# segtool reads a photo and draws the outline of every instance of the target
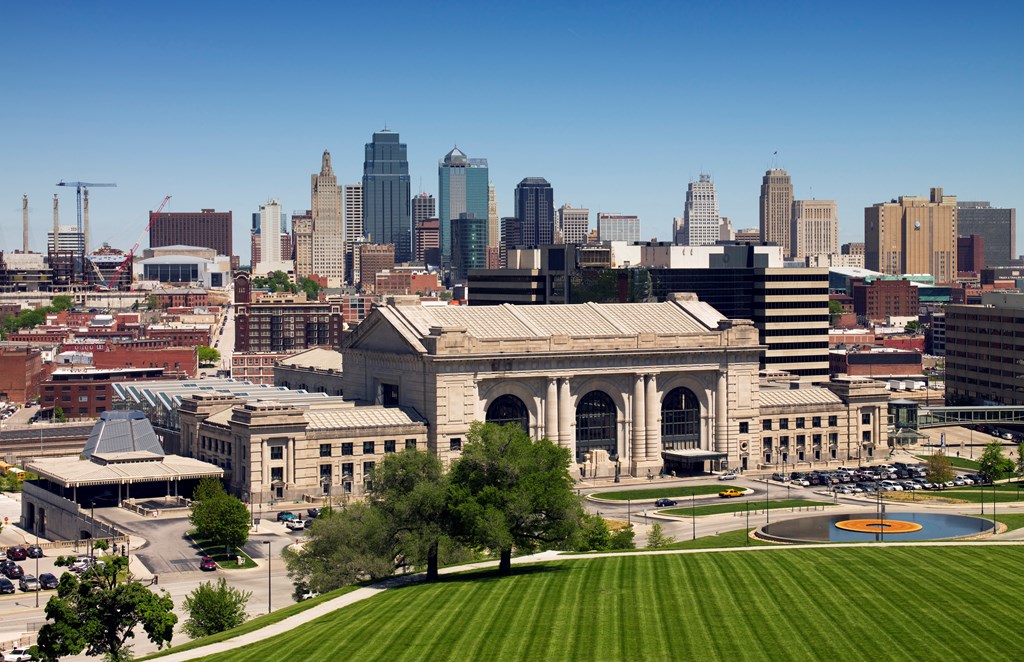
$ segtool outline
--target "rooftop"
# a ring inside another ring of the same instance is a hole
[[[281,366],[321,370],[332,370],[340,373],[342,369],[342,353],[333,350],[319,347],[315,347],[284,358],[278,362]]]

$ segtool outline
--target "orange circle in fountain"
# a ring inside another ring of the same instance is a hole
[[[922,529],[922,525],[912,522],[897,520],[872,518],[870,519],[854,519],[837,522],[835,526],[841,529],[846,530],[865,533],[873,533],[896,534],[916,532]]]

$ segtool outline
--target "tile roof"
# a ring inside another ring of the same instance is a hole
[[[334,350],[319,347],[315,347],[280,360],[278,363],[283,366],[327,370],[334,370],[338,372],[342,371],[342,354]]]
[[[760,403],[762,407],[808,405],[842,404],[842,399],[829,389],[817,387],[804,387],[797,389],[773,388],[760,388]]]
[[[196,459],[171,455],[152,461],[140,461],[106,464],[100,464],[74,457],[40,458],[29,461],[26,466],[29,470],[44,478],[67,487],[76,486],[192,479],[210,476],[221,477],[224,470],[214,465]]]
[[[304,416],[309,423],[308,430],[326,430],[406,425],[425,425],[425,420],[417,414],[410,408],[400,407],[384,407],[380,405],[369,405],[332,409],[310,409],[304,412]]]

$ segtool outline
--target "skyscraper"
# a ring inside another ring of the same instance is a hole
[[[597,227],[599,241],[622,241],[632,244],[640,241],[640,219],[636,216],[632,216],[599,212],[597,216]]]
[[[320,173],[311,175],[311,214],[313,223],[312,260],[312,272],[327,279],[330,285],[336,287],[344,281],[344,229],[342,221],[342,200],[341,191],[332,168],[330,154],[326,149],[322,156],[322,165]]]
[[[565,203],[556,213],[556,224],[561,243],[570,244],[582,244],[586,243],[589,230],[589,209],[583,208],[574,208]]]
[[[523,245],[523,229],[521,221],[517,218],[513,217],[503,217],[500,221],[499,265],[499,268],[506,269],[508,262],[508,251],[512,250],[519,246]]]
[[[951,283],[956,279],[957,257],[957,196],[945,196],[941,188],[932,188],[929,196],[901,196],[897,202],[878,203],[865,209],[865,268],[888,274],[931,274],[937,283]]]
[[[372,142],[365,144],[363,187],[363,227],[366,238],[375,244],[394,244],[396,263],[410,260],[411,246],[410,183],[406,144],[400,142],[398,133],[384,129],[373,134]]]
[[[500,224],[496,194],[495,184],[488,182],[488,201],[487,232],[488,236],[487,241],[488,248],[498,248],[500,240]]]
[[[451,224],[452,238],[452,275],[453,283],[465,283],[469,269],[486,269],[486,244],[487,222],[486,218],[476,218],[472,212],[463,212],[457,219],[453,219]]]
[[[253,263],[253,274],[262,275],[278,270],[287,271],[291,268],[290,260],[282,256],[281,206],[278,200],[270,199],[266,204],[260,205],[259,252],[259,261]]]
[[[438,216],[441,222],[441,246],[444,259],[448,261],[452,254],[452,239],[451,222],[465,213],[473,214],[473,218],[486,222],[489,217],[488,164],[486,159],[470,159],[462,151],[455,147],[439,161],[438,167],[439,181],[439,211]]]
[[[989,267],[1010,265],[1016,253],[1016,210],[1012,208],[993,208],[988,201],[957,201],[957,230],[960,237],[975,235],[984,237],[984,264]]]
[[[791,242],[791,225],[793,197],[793,187],[790,177],[784,169],[772,169],[765,172],[761,187],[759,211],[761,240],[782,246],[784,258],[793,257]]]
[[[311,209],[308,213],[295,213],[292,217],[292,242],[294,250],[295,272],[297,277],[306,277],[313,273],[313,225]]]
[[[424,191],[412,198],[412,220],[414,227],[417,222],[432,218],[436,218],[436,201],[433,196],[425,192]]]
[[[213,209],[203,209],[199,212],[150,212],[150,247],[155,248],[178,245],[211,248],[221,255],[232,256],[232,265],[237,261],[232,252],[232,212],[217,212]]]
[[[706,174],[701,174],[698,181],[689,183],[686,198],[686,204],[684,212],[684,225],[682,235],[682,244],[691,246],[714,245],[719,240],[721,219],[716,189],[710,176]]]
[[[343,222],[346,242],[353,242],[361,240],[364,236],[363,187],[362,183],[346,184],[342,187],[343,205]]]
[[[515,190],[515,202],[516,216],[521,224],[523,245],[536,246],[553,243],[554,235],[554,218],[553,189],[546,179],[538,177],[529,177],[523,179],[517,186]]]
[[[803,260],[807,255],[838,254],[838,220],[837,205],[834,200],[795,200],[792,205],[791,244],[792,258]]]

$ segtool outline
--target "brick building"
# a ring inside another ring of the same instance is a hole
[[[394,271],[386,270],[375,274],[375,290],[378,295],[395,294],[430,294],[441,289],[436,273],[415,273],[403,270]]]
[[[198,373],[198,355],[196,347],[141,347],[117,344],[109,344],[104,351],[93,353],[93,366],[98,369],[147,368],[162,368],[164,378],[179,378],[196,377]]]
[[[920,352],[883,348],[872,348],[861,350],[830,350],[830,370],[833,376],[843,374],[853,377],[917,376],[922,374],[922,356]]]
[[[212,209],[203,209],[199,212],[168,212],[158,213],[150,212],[150,248],[180,245],[215,249],[219,255],[231,256],[232,268],[237,268],[237,256],[233,256],[232,235],[232,212],[218,212]]]
[[[172,326],[154,325],[146,328],[146,338],[170,341],[175,345],[184,347],[207,346],[211,345],[211,328],[205,325],[197,326]]]
[[[986,267],[985,260],[985,238],[979,235],[972,235],[968,236],[960,236],[957,240],[957,271],[961,273],[979,273]]]
[[[274,367],[281,361],[289,357],[294,353],[247,352],[241,353],[235,352],[231,357],[231,374],[232,378],[251,382],[255,384],[261,384],[274,385]]]
[[[42,371],[42,358],[40,350],[32,348],[20,348],[2,347],[0,351],[0,400],[22,404],[36,398],[39,393],[39,388]]]
[[[854,308],[857,315],[872,321],[884,321],[891,317],[916,317],[919,313],[919,299],[917,287],[907,280],[886,280],[878,279],[866,284],[862,280],[852,283]]]
[[[363,244],[358,247],[359,253],[359,268],[361,288],[365,292],[371,291],[375,285],[375,275],[379,272],[386,270],[393,270],[395,266],[395,249],[393,244]]]
[[[163,379],[163,368],[148,368],[98,369],[92,367],[60,368],[51,373],[41,385],[41,409],[52,412],[59,406],[67,418],[95,418],[112,407],[113,392],[112,384],[116,382]]]
[[[152,295],[156,298],[157,305],[161,308],[208,306],[209,300],[208,292],[205,289],[199,288],[181,287],[183,288],[165,288],[154,291]]]
[[[235,352],[256,352],[288,355],[293,352],[316,346],[339,347],[341,339],[343,317],[341,303],[337,301],[320,302],[307,300],[303,293],[284,297],[237,304],[235,315]]]

